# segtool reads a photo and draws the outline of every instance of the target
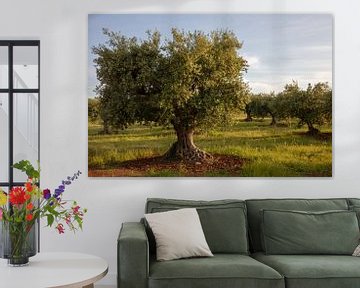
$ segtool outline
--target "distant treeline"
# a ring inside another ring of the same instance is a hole
[[[315,134],[319,132],[319,126],[332,121],[332,88],[326,83],[321,82],[314,84],[309,84],[306,89],[301,89],[296,81],[286,85],[283,91],[277,94],[273,92],[269,93],[250,94],[245,105],[246,121],[252,121],[254,117],[259,118],[272,117],[271,125],[276,125],[279,120],[298,119],[298,126],[307,125],[310,134]],[[98,98],[90,98],[88,105],[88,116],[90,122],[96,122],[102,119],[102,114],[100,102]]]
[[[320,126],[326,123],[331,123],[332,119],[332,88],[326,83],[319,82],[313,85],[310,83],[306,89],[301,89],[297,82],[293,81],[292,83],[286,85],[283,91],[277,94],[273,92],[268,94],[263,93],[250,95],[249,100],[245,106],[245,111],[247,116],[246,121],[252,121],[253,117],[258,117],[262,118],[267,117],[271,117],[272,119],[271,125],[276,125],[278,120],[282,120],[286,119],[295,118],[299,120],[299,126],[307,125],[310,134],[315,134],[319,132],[319,129],[314,126]]]

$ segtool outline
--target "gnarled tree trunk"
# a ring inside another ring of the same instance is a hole
[[[248,104],[246,104],[245,109],[246,116],[245,120],[246,122],[250,122],[254,119],[252,119],[251,110]]]
[[[246,122],[250,122],[254,120],[253,119],[251,115],[252,114],[247,114],[247,117],[245,119]]]
[[[164,156],[167,159],[175,159],[194,162],[207,162],[213,159],[212,155],[198,148],[194,143],[193,138],[194,130],[192,129],[175,128],[177,136],[177,140],[166,153]]]
[[[110,127],[109,123],[107,123],[109,122],[104,120],[103,123],[103,129],[102,134],[111,134]]]
[[[277,123],[275,115],[270,113],[270,114],[272,118],[272,120],[270,124],[271,126],[275,126]]]
[[[315,135],[319,134],[320,130],[318,130],[318,129],[314,127],[312,123],[307,123],[308,128],[308,132],[306,132],[310,135]]]

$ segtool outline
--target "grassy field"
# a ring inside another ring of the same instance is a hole
[[[283,125],[276,127],[269,126],[270,118],[259,121],[247,122],[239,121],[231,127],[223,128],[211,131],[197,133],[194,137],[196,145],[205,151],[215,154],[238,156],[245,160],[238,176],[247,177],[332,177],[332,150],[331,127],[321,127],[322,134],[316,137],[305,135],[306,127],[299,129],[295,124],[289,127]],[[89,123],[88,155],[89,175],[96,171],[96,176],[101,176],[101,171],[108,171],[116,168],[126,161],[163,155],[175,140],[175,135],[172,129],[167,129],[160,127],[147,127],[135,125],[117,134],[107,135],[98,134],[103,128],[99,125]],[[160,171],[149,167],[143,175],[135,176],[184,176],[182,172],[169,169]],[[203,176],[230,176],[222,171],[211,171]]]

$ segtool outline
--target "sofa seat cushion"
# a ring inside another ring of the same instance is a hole
[[[338,255],[266,255],[263,253],[256,253],[251,256],[257,260],[273,268],[285,277],[286,288],[316,288],[320,287],[333,288],[356,288],[360,287],[360,258],[358,257]]]
[[[256,288],[285,288],[284,278],[278,272],[246,255],[226,254],[216,254],[212,258],[196,258],[176,260],[172,261],[158,262],[154,260],[150,261],[149,280],[149,288],[160,288],[164,287],[179,288],[210,288],[214,287],[231,288],[239,287]]]

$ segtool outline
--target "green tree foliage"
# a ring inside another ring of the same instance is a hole
[[[309,84],[306,90],[300,88],[297,82],[293,81],[291,84],[287,84],[283,92],[279,95],[281,98],[283,107],[282,108],[283,113],[299,120],[299,126],[307,125],[309,134],[316,134],[320,131],[314,126],[316,125],[320,126],[327,122],[331,122],[332,116],[332,90],[327,83],[322,83],[320,82],[313,85]]]
[[[247,104],[246,102],[245,110],[247,117],[245,120],[248,121],[252,121],[253,119],[253,117],[259,117],[263,118],[266,116],[266,112],[265,114],[264,111],[262,96],[259,94],[252,94],[249,98],[249,100]]]
[[[89,98],[88,101],[88,118],[90,122],[94,123],[98,120],[99,120],[100,107],[100,102],[99,100],[95,98],[96,99]]]
[[[171,39],[162,39],[158,32],[148,32],[148,37],[144,40],[126,37],[120,34],[105,30],[104,32],[108,37],[108,43],[93,48],[93,52],[97,55],[95,61],[98,79],[100,84],[97,88],[97,92],[100,98],[100,116],[104,122],[104,126],[124,129],[135,122],[140,123],[153,122],[161,125],[173,127],[177,136],[177,140],[165,155],[170,158],[178,158],[188,160],[201,161],[211,158],[209,154],[197,148],[194,143],[193,138],[194,131],[201,126],[207,127],[221,123],[231,115],[231,111],[244,107],[249,88],[243,80],[243,76],[248,66],[246,60],[238,54],[242,44],[232,32],[224,30],[214,31],[208,34],[200,31],[186,32],[172,29]]]
[[[315,134],[319,132],[315,125],[320,126],[326,123],[330,123],[332,118],[332,91],[328,84],[320,82],[313,85],[309,84],[307,89],[301,89],[297,82],[293,81],[292,83],[286,85],[283,91],[277,95],[274,93],[267,94],[263,93],[251,95],[249,102],[246,105],[245,111],[247,115],[246,121],[251,121],[253,117],[257,117],[262,118],[271,116],[272,120],[271,125],[276,125],[278,119],[299,118],[299,126],[307,125],[310,134]]]
[[[278,120],[281,118],[283,118],[281,114],[278,109],[278,107],[276,95],[274,92],[271,92],[271,93],[264,96],[265,105],[268,115],[270,115],[272,119],[270,126],[271,125],[276,125]]]
[[[245,111],[247,115],[246,121],[252,121],[252,117],[256,117],[263,118],[270,116],[272,119],[271,125],[276,125],[278,117],[277,105],[276,100],[276,96],[274,92],[272,92],[268,94],[263,93],[257,94],[253,94],[250,98],[250,100],[246,105]]]

